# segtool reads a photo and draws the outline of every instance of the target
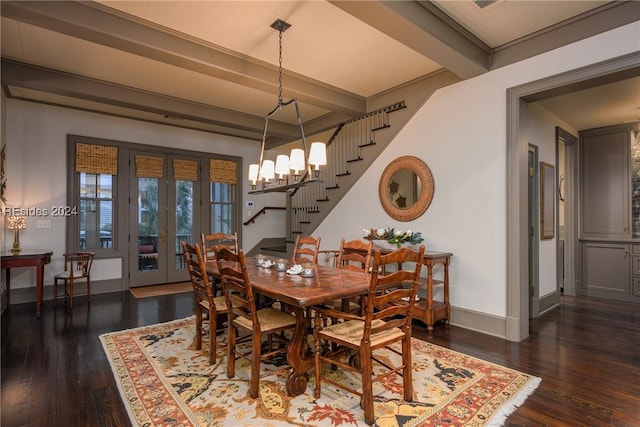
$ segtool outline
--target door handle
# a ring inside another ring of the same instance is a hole
[[[164,246],[162,247],[166,247],[166,243],[167,239],[166,231],[164,230],[162,230],[160,235],[161,243]]]

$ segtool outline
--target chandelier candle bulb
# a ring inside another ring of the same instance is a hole
[[[292,149],[290,159],[289,168],[294,171],[293,174],[296,178],[300,175],[300,171],[304,170],[305,168],[304,151],[301,149]]]
[[[290,167],[289,164],[289,156],[285,155],[278,155],[276,159],[275,168],[275,173],[278,174],[278,181],[281,185],[285,178],[285,176],[289,174]]]
[[[326,145],[321,142],[313,142],[311,145],[309,157],[309,163],[314,166],[314,173],[317,178],[319,174],[319,167],[327,164],[326,151]]]
[[[256,182],[258,181],[259,177],[259,165],[257,164],[250,164],[249,167],[249,179],[251,182],[252,189],[256,189]]]

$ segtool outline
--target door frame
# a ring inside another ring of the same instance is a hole
[[[533,318],[539,316],[539,252],[540,204],[539,189],[538,147],[529,143],[528,152],[528,212],[529,224],[528,228],[529,278],[528,291],[529,309],[529,318]]]
[[[528,266],[527,241],[522,237],[527,235],[527,178],[526,174],[528,134],[527,124],[528,120],[528,102],[537,101],[557,95],[626,79],[635,76],[640,68],[640,52],[632,53],[563,73],[513,87],[507,89],[507,136],[506,140],[507,150],[507,196],[506,205],[507,209],[506,276],[507,289],[505,339],[512,341],[521,341],[529,335],[528,294]]]
[[[563,217],[565,225],[564,230],[564,245],[558,237],[557,242],[557,251],[563,251],[563,257],[564,279],[562,283],[558,283],[557,294],[576,295],[575,286],[576,273],[577,229],[578,220],[577,203],[577,177],[578,171],[577,166],[578,142],[578,138],[562,128],[557,126],[556,129],[556,164],[560,173],[560,158],[559,153],[561,144],[565,146],[564,161],[564,180],[563,193],[564,213]],[[560,220],[560,200],[558,200],[556,212],[558,236],[560,237],[559,218]],[[560,179],[558,179],[558,188],[560,188]],[[560,190],[557,197],[560,198]]]

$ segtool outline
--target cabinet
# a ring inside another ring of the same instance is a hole
[[[588,295],[604,297],[621,297],[630,295],[630,282],[629,278],[630,268],[630,263],[629,244],[592,242],[585,242],[582,246],[582,288]],[[640,260],[640,253],[638,257]]]
[[[630,174],[629,170],[630,140],[630,130],[624,129],[607,131],[600,129],[595,131],[587,131],[581,134],[581,143],[580,150],[582,170],[581,182],[582,186],[582,206],[581,213],[582,237],[587,238],[631,238],[630,223]]]
[[[580,284],[577,292],[588,295],[619,300],[640,302],[640,122],[589,130],[580,132],[580,188],[579,231],[581,243],[579,255],[580,259]]]
[[[633,296],[640,297],[640,244],[633,244],[632,247],[631,270],[632,274],[632,278],[631,291]]]

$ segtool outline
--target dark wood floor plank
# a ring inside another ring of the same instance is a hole
[[[419,320],[414,322],[414,336],[475,357],[542,377],[540,387],[505,421],[507,426],[539,426],[640,427],[640,306],[587,297],[563,297],[561,306],[530,322],[530,336],[521,342],[515,343],[465,329],[439,323],[431,334]],[[193,297],[187,293],[136,300],[128,291],[93,296],[89,305],[84,297],[75,298],[73,313],[68,313],[60,303],[56,309],[46,301],[41,319],[36,319],[33,304],[12,305],[1,317],[1,416],[0,423],[3,427],[24,426],[126,426],[130,423],[99,339],[101,334],[190,316],[193,312]]]

